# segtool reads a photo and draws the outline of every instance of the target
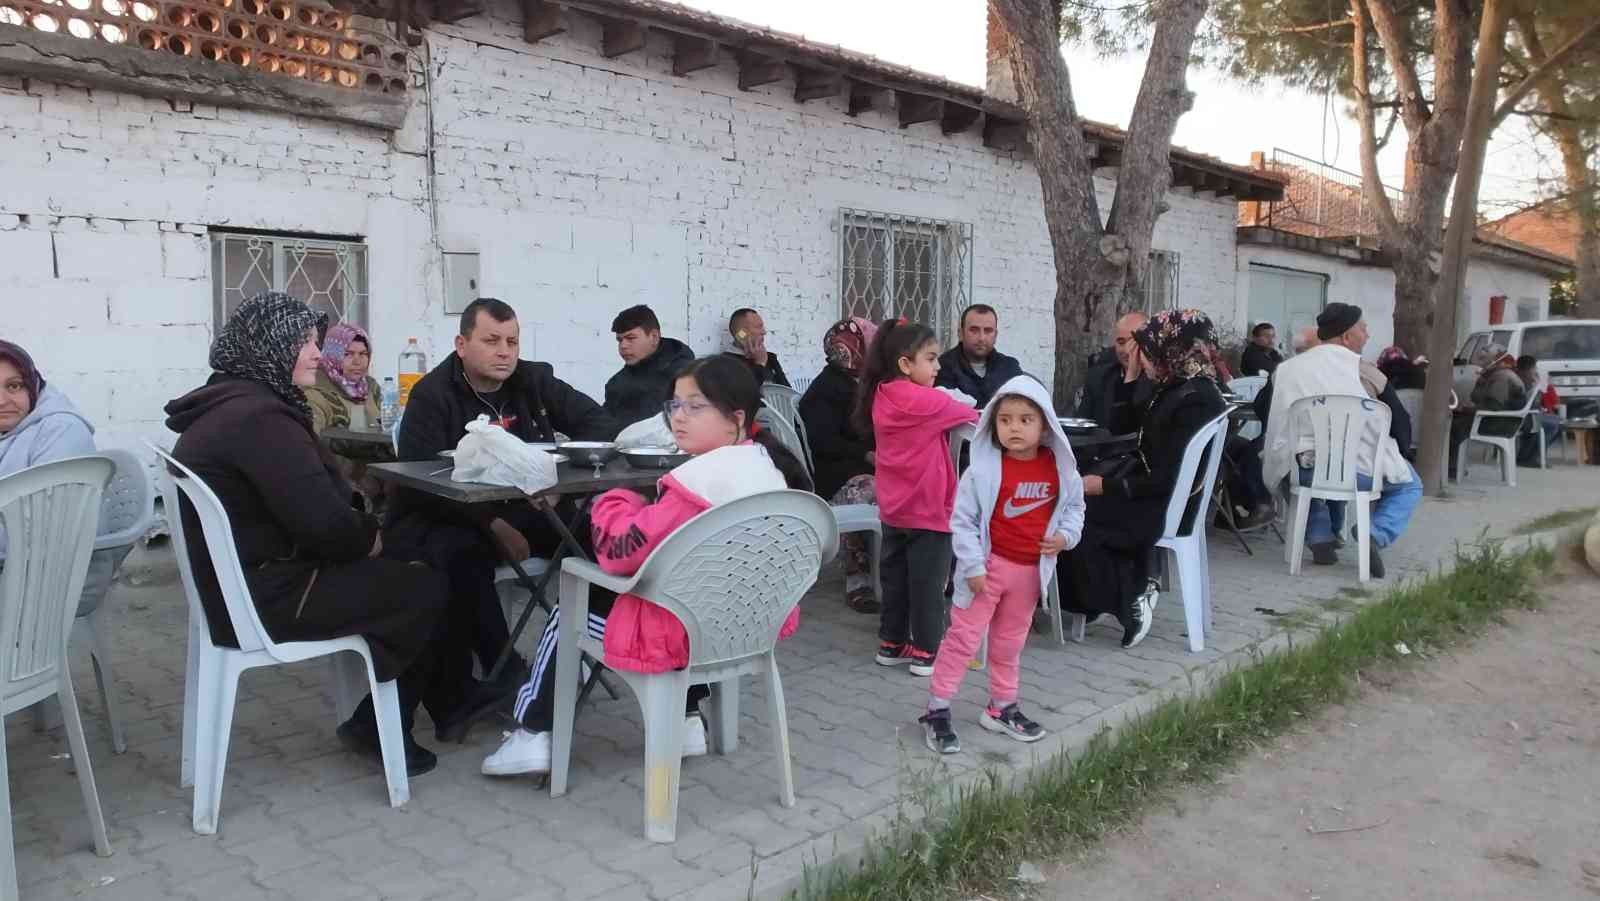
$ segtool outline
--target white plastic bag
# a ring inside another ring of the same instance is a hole
[[[516,487],[526,494],[532,494],[554,486],[558,480],[556,463],[552,456],[525,443],[497,425],[491,424],[486,414],[467,424],[466,433],[456,448],[452,481]]]
[[[638,447],[675,447],[674,436],[663,415],[657,414],[632,424],[623,429],[617,436],[616,443],[619,449],[628,449]]]

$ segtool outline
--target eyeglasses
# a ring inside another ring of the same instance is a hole
[[[683,401],[672,399],[663,403],[663,412],[669,419],[681,412],[690,419],[715,406],[709,402],[703,400]]]

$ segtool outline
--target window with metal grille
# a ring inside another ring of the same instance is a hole
[[[1145,285],[1145,297],[1144,312],[1150,316],[1163,310],[1179,308],[1179,272],[1180,254],[1174,251],[1152,250],[1150,254],[1150,270]]]
[[[932,327],[943,345],[952,345],[957,330],[956,319],[971,300],[972,226],[968,223],[905,216],[845,208],[840,210],[839,241],[841,316],[860,316],[876,322],[897,316]]]
[[[212,232],[214,312],[219,330],[240,303],[264,291],[283,291],[304,301],[315,310],[329,314],[329,325],[346,321],[365,329],[368,317],[367,247],[359,241],[319,239],[296,236]]]

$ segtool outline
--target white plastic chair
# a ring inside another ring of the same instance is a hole
[[[1356,518],[1360,583],[1370,580],[1370,552],[1371,504],[1381,496],[1383,481],[1381,444],[1389,434],[1391,412],[1385,404],[1362,395],[1324,395],[1298,399],[1290,408],[1290,435],[1298,434],[1301,418],[1309,418],[1315,455],[1311,486],[1300,486],[1298,467],[1292,468],[1289,481],[1293,503],[1290,540],[1286,546],[1291,576],[1301,572],[1311,500],[1342,501],[1354,508]],[[1361,450],[1368,437],[1376,440],[1370,491],[1358,489],[1358,464]]]
[[[1268,380],[1267,376],[1258,375],[1254,376],[1243,376],[1233,379],[1229,384],[1229,390],[1243,402],[1250,403],[1254,401],[1260,392],[1265,386]],[[1239,436],[1252,441],[1263,432],[1260,422],[1245,422],[1238,431]]]
[[[1414,450],[1419,444],[1422,428],[1422,415],[1425,392],[1421,389],[1397,389],[1395,393],[1412,424],[1412,448],[1404,450]]]
[[[1210,630],[1212,611],[1206,536],[1207,515],[1227,435],[1228,416],[1225,412],[1195,432],[1187,444],[1169,502],[1162,535],[1155,543],[1155,547],[1167,549],[1172,556],[1184,605],[1190,651],[1197,653],[1204,650],[1205,634]],[[1182,522],[1198,476],[1203,476],[1200,486],[1198,511],[1186,535],[1182,532]],[[1075,619],[1074,634],[1081,634],[1082,628]],[[1204,473],[1199,472],[1203,460],[1205,467]]]
[[[239,676],[247,669],[296,662],[329,655],[333,671],[336,714],[342,722],[352,714],[360,698],[363,678],[372,694],[391,807],[401,807],[410,799],[396,682],[377,682],[367,641],[358,635],[320,641],[275,642],[261,623],[242,571],[227,513],[207,485],[163,449],[149,445],[168,466],[160,479],[165,508],[170,512],[172,542],[190,608],[180,786],[194,785],[193,828],[199,834],[215,834],[218,822],[222,788]],[[239,648],[215,646],[194,577],[180,511],[180,490],[195,512]]]
[[[1534,388],[1528,391],[1522,408],[1518,410],[1502,411],[1477,410],[1468,436],[1457,449],[1457,465],[1458,481],[1464,481],[1468,472],[1468,450],[1474,442],[1486,445],[1498,452],[1504,482],[1509,487],[1516,487],[1517,481],[1516,472],[1517,440],[1522,431],[1521,425],[1531,416],[1537,413],[1536,405],[1547,384],[1542,377]],[[1485,435],[1480,430],[1485,421],[1509,421],[1518,422],[1518,429],[1510,436]],[[1541,469],[1548,466],[1544,429],[1535,422],[1534,432],[1537,436]]]
[[[787,808],[795,804],[785,705],[774,651],[782,624],[837,550],[838,534],[829,505],[809,492],[785,490],[745,497],[704,512],[672,533],[652,552],[634,577],[609,576],[592,563],[569,557],[562,562],[551,794],[557,797],[566,793],[573,736],[580,651],[605,662],[603,643],[588,636],[589,585],[644,597],[675,615],[687,632],[690,660],[685,669],[655,674],[613,670],[631,686],[641,705],[645,724],[645,833],[652,842],[674,842],[687,691],[692,684],[710,683],[712,692],[710,735],[715,750],[726,755],[737,748],[739,679],[743,675],[764,675],[778,768],[780,802]]]
[[[793,389],[802,395],[807,391],[814,380],[814,377],[800,377],[791,379]]]
[[[795,389],[773,383],[766,383],[761,388],[762,399],[767,408],[781,417],[794,431],[798,439],[800,451],[797,455],[805,464],[808,470],[814,469],[814,463],[811,452],[803,418],[800,414],[799,403],[802,395]]]
[[[103,491],[115,468],[105,457],[91,456],[43,464],[0,478],[0,520],[7,532],[8,555],[0,575],[0,844],[0,898],[18,898],[3,716],[54,697],[59,698],[71,753],[90,822],[96,853],[103,858],[112,854],[66,656],[69,633],[88,568]]]

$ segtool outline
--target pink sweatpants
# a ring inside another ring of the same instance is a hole
[[[976,596],[968,608],[951,607],[951,623],[937,654],[930,690],[933,697],[946,701],[954,697],[987,629],[989,637],[988,658],[991,703],[1003,706],[1017,701],[1020,656],[1028,634],[1034,608],[1041,597],[1038,566],[1019,564],[992,553],[986,563],[987,574],[984,591]]]

